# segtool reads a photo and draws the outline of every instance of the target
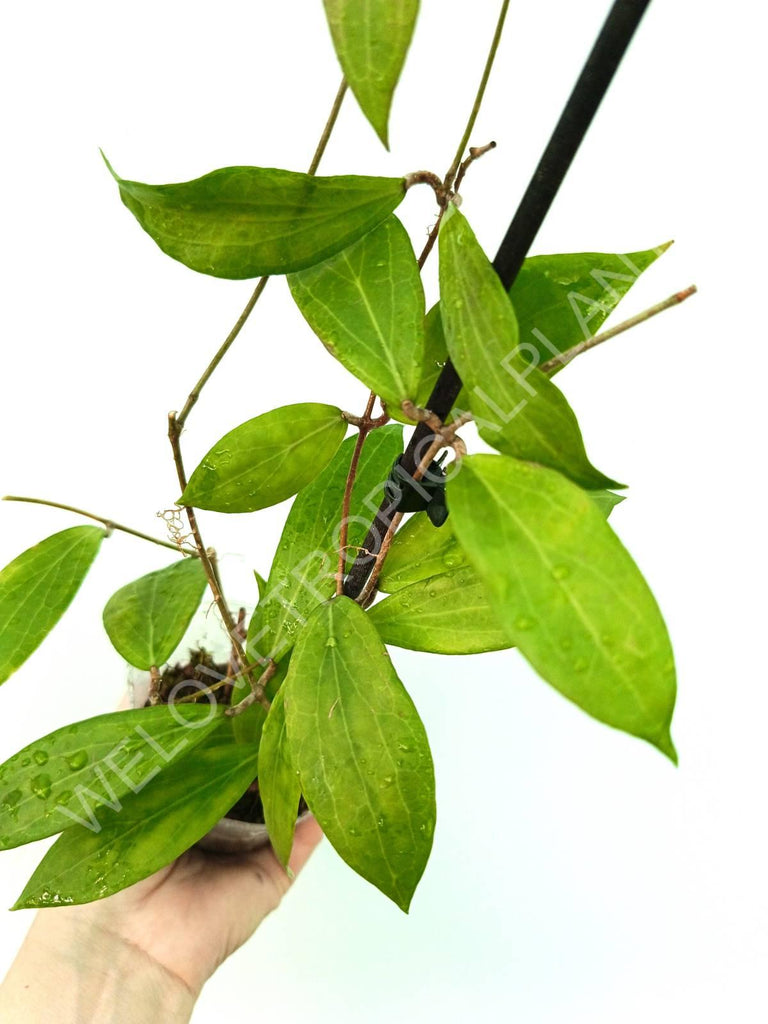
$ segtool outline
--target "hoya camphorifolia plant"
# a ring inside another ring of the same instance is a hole
[[[599,333],[603,320],[666,247],[616,254],[587,252],[524,258],[646,4],[618,0],[493,265],[472,231],[471,186],[459,210],[459,193],[470,165],[490,147],[467,148],[506,14],[505,1],[472,114],[445,176],[419,170],[395,178],[315,175],[348,84],[371,124],[386,144],[389,106],[416,21],[417,0],[325,0],[329,26],[345,77],[308,173],[260,167],[226,167],[187,183],[153,186],[114,176],[123,202],[163,252],[198,272],[231,279],[259,278],[250,302],[167,430],[179,481],[178,519],[162,544],[176,554],[174,562],[122,587],[105,602],[103,624],[117,652],[151,679],[147,706],[69,725],[25,748],[0,767],[0,846],[8,848],[60,833],[17,902],[19,908],[77,903],[106,896],[151,874],[196,843],[256,780],[275,854],[286,864],[302,797],[345,862],[407,910],[429,856],[436,817],[433,765],[424,726],[390,659],[387,646],[454,655],[517,648],[547,682],[597,720],[646,740],[675,760],[670,728],[675,696],[674,660],[662,616],[642,575],[606,520],[624,485],[591,464],[574,412],[553,377],[575,357],[633,322]],[[199,395],[255,306],[271,275],[285,275],[296,305],[322,343],[371,393],[354,414],[320,400],[239,416],[188,476],[182,456],[182,431]],[[67,609],[109,533],[131,528],[104,520],[63,530],[20,555],[0,573],[0,682],[29,657]],[[254,579],[254,610],[249,619],[226,601],[214,552],[204,542],[195,510],[250,514],[294,496],[268,577]],[[170,663],[199,605],[212,599],[232,642],[229,663],[217,665],[201,651],[187,674]],[[434,189],[437,222],[418,257],[395,210],[417,184]],[[427,311],[419,272],[436,243],[441,300]],[[468,454],[460,428],[471,419],[493,454]],[[680,293],[635,320],[680,301]]]

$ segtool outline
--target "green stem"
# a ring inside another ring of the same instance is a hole
[[[265,276],[260,279],[247,303],[230,332],[190,393],[181,411],[176,415],[176,424],[180,433],[192,409],[199,399],[202,390],[238,336],[266,287],[269,277]],[[330,113],[307,172],[310,175],[314,175],[327,146],[331,133],[336,122],[347,87],[346,79],[342,79]]]
[[[119,523],[113,520],[70,505],[31,497],[8,495],[1,500],[35,504],[65,510],[101,523],[109,530],[116,530],[182,554],[198,557],[198,553],[195,549],[182,546],[152,536]]]
[[[497,22],[496,28],[471,113],[466,125],[465,130],[453,161],[445,177],[445,188],[451,188],[460,165],[479,112],[492,68],[502,33],[509,5],[509,0],[503,0]]]

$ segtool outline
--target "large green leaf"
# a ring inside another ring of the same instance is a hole
[[[104,608],[103,621],[106,632],[117,651],[133,666],[145,670],[165,663],[176,649],[201,601],[206,585],[206,574],[198,558],[188,558],[144,576],[124,586],[111,597]]]
[[[443,219],[439,235],[441,314],[450,356],[468,390],[470,406],[482,438],[506,454],[540,463],[560,471],[590,490],[621,486],[594,468],[587,457],[576,417],[561,392],[544,374],[526,360],[519,349],[517,323],[512,306],[493,267],[486,258],[464,216],[452,205]]]
[[[594,335],[640,275],[673,243],[669,242],[653,249],[623,254],[593,253],[571,253],[534,256],[526,259],[509,293],[518,323],[518,334],[522,357],[538,365]],[[424,406],[448,353],[440,312],[440,303],[436,303],[428,312],[425,322],[425,366],[418,404]],[[455,403],[462,409],[470,403],[465,389]],[[551,377],[563,366],[547,373]]]
[[[301,792],[298,776],[292,761],[286,729],[284,698],[284,688],[280,687],[273,700],[263,728],[259,754],[259,790],[264,810],[265,820],[273,849],[283,865],[287,866],[291,851]]]
[[[163,251],[196,271],[222,278],[237,279],[293,272],[323,261],[372,229],[394,210],[405,196],[405,184],[402,178],[351,176],[320,177],[279,169],[243,166],[222,168],[188,182],[153,186],[120,178],[107,164],[118,184],[122,201]]]
[[[419,5],[418,0],[323,0],[326,14],[336,52],[346,78],[365,115],[384,145],[388,148],[388,122],[393,93],[401,72],[413,32]]]
[[[312,481],[333,457],[345,435],[347,426],[340,409],[329,405],[314,403],[301,403],[278,408],[247,421],[226,434],[212,447],[194,471],[184,492],[178,500],[179,504],[228,513],[250,512],[276,504],[295,494]]]
[[[460,541],[494,601],[494,609],[509,636],[542,677],[595,718],[651,742],[674,760],[676,756],[669,731],[675,698],[675,668],[670,641],[659,608],[640,571],[587,494],[556,472],[502,456],[477,455],[464,458],[461,472],[447,485],[453,525]]]
[[[386,644],[414,650],[442,654],[471,654],[504,649],[513,646],[506,632],[500,624],[485,586],[474,570],[465,565],[416,582],[404,587],[371,608],[368,614]]]
[[[356,438],[350,437],[343,444],[332,461],[316,479],[299,493],[288,515],[269,575],[267,593],[255,610],[249,625],[247,648],[251,659],[271,657],[278,662],[291,649],[302,624],[311,610],[334,593],[343,495]],[[371,431],[364,443],[351,499],[348,541],[350,545],[360,545],[377,510],[384,486],[396,457],[402,450],[402,428],[393,424]]]
[[[672,243],[667,243],[650,250],[621,254],[597,253],[576,253],[533,256],[526,259],[509,293],[518,321],[520,342],[523,346],[523,354],[537,362],[543,362],[594,335],[619,302],[639,277]]]
[[[291,755],[298,771],[305,799],[332,845],[348,864],[406,911],[429,857],[435,822],[435,798],[433,765],[425,730],[411,699],[399,679],[374,626],[356,602],[342,596],[314,610],[298,639],[285,685],[285,711]]]
[[[395,534],[378,581],[378,590],[388,594],[394,593],[419,581],[427,579],[466,564],[468,560],[455,534],[450,517],[439,529],[434,527],[425,513],[415,513]],[[609,491],[587,491],[589,496],[607,519],[614,507],[625,499]]]
[[[4,682],[35,650],[60,619],[74,597],[96,556],[105,533],[102,527],[79,526],[54,534],[21,554],[0,572],[0,683]]]
[[[402,400],[416,401],[424,354],[424,294],[416,259],[407,233],[398,219],[393,215],[361,239],[323,263],[289,276],[288,281],[294,299],[313,330],[334,356],[393,409],[399,409]]]
[[[450,517],[438,530],[432,524],[424,512],[413,514],[395,535],[384,563],[378,583],[379,589],[385,593],[393,593],[420,581],[466,564],[467,558],[456,538]]]
[[[8,849],[52,835],[72,826],[73,822],[88,823],[92,829],[98,826],[98,811],[105,807],[118,807],[124,795],[138,792],[169,764],[188,754],[221,722],[224,709],[210,705],[180,704],[172,709],[162,706],[105,714],[58,729],[24,748],[0,766],[0,849]]]
[[[235,744],[230,732],[221,727],[207,743],[199,746],[193,754],[170,765],[139,793],[125,798],[120,810],[106,810],[99,816],[99,831],[77,825],[67,829],[48,851],[12,909],[20,909],[84,903],[109,896],[145,878],[174,860],[201,838],[234,804],[247,789],[256,775],[258,748]]]

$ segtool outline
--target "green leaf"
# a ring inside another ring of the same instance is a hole
[[[595,718],[651,742],[672,759],[677,760],[669,731],[675,698],[674,660],[667,631],[656,601],[637,567],[590,497],[559,474],[548,469],[501,456],[477,455],[463,459],[461,472],[447,485],[453,525],[460,541],[494,601],[494,610],[513,642],[545,680]]]
[[[673,243],[669,242],[653,249],[625,254],[579,253],[534,256],[526,259],[509,293],[518,321],[520,338],[524,355],[537,363],[543,362],[596,334],[608,316],[639,277]]]
[[[0,683],[4,682],[36,649],[59,620],[73,599],[97,554],[105,533],[102,527],[79,526],[54,534],[21,554],[0,572]]]
[[[164,252],[194,270],[217,277],[237,279],[294,272],[322,261],[344,248],[376,226],[398,206],[406,192],[403,178],[351,176],[318,177],[280,169],[241,166],[218,169],[195,180],[178,184],[152,185],[121,179],[106,162],[118,185],[122,201]]]
[[[289,276],[288,281],[293,297],[310,326],[334,357],[394,409],[405,399],[416,400],[424,352],[424,294],[416,259],[407,233],[398,219],[392,215],[353,245],[320,264]]]
[[[559,389],[536,367],[526,361],[519,348],[517,324],[512,306],[494,269],[482,251],[468,223],[453,205],[444,216],[439,236],[440,264],[441,316],[452,361],[468,389],[470,403],[481,437],[503,453],[555,468],[588,489],[622,487],[594,468],[587,457],[576,417]]]
[[[254,577],[258,589],[259,601],[263,600],[267,592],[268,586],[267,581],[257,570],[253,570]]]
[[[332,461],[316,479],[299,493],[288,515],[270,572],[267,595],[256,608],[249,624],[247,651],[253,660],[270,657],[279,662],[293,646],[298,631],[312,609],[335,593],[335,577],[338,567],[338,550],[343,496],[355,439],[351,436],[343,444]],[[348,545],[360,545],[378,508],[385,484],[395,459],[403,448],[401,426],[388,425],[371,432],[365,440],[351,497]]]
[[[385,593],[393,593],[420,581],[466,564],[467,558],[460,546],[453,530],[450,517],[439,529],[434,527],[424,512],[419,512],[410,517],[405,524],[395,535],[384,563],[378,583],[379,590]]]
[[[280,688],[274,698],[263,728],[259,756],[259,790],[264,810],[265,820],[273,849],[283,866],[287,866],[291,851],[301,792],[298,776],[292,761],[286,730],[284,699],[284,687]]]
[[[436,303],[425,316],[423,325],[424,337],[424,346],[418,374],[418,382],[414,403],[420,408],[428,408],[430,396],[440,374],[448,358],[448,352],[440,314],[440,304]],[[399,407],[394,405],[387,408],[390,417],[404,423],[413,423]],[[460,400],[465,395],[462,390]]]
[[[312,481],[333,457],[346,433],[347,425],[339,408],[317,403],[302,403],[278,408],[247,421],[226,434],[212,447],[194,471],[178,504],[227,513],[250,512],[276,504],[295,494]]]
[[[389,595],[413,584],[466,564],[468,559],[455,534],[450,517],[439,529],[432,525],[425,513],[416,513],[395,534],[378,582],[378,590]],[[607,519],[614,506],[626,499],[609,491],[588,491],[589,496]]]
[[[394,91],[401,72],[412,36],[419,5],[418,0],[324,0],[324,6],[336,53],[346,78],[363,112],[384,145],[388,148],[388,119]]]
[[[506,649],[513,646],[494,611],[486,587],[472,568],[465,565],[419,581],[403,588],[372,607],[368,614],[385,644],[431,653],[461,655]]]
[[[12,909],[33,908],[85,903],[109,896],[147,877],[176,859],[205,834],[236,802],[248,788],[257,773],[257,748],[235,744],[223,727],[190,755],[170,765],[137,794],[131,794],[121,801],[121,809],[100,812],[97,831],[81,826],[69,827],[48,851]]]
[[[103,625],[114,647],[131,665],[145,670],[165,663],[176,649],[201,601],[206,585],[206,574],[198,558],[188,558],[144,576],[124,586],[109,599],[103,611]]]
[[[378,634],[360,606],[342,596],[316,609],[298,638],[285,686],[285,710],[290,748],[307,804],[335,849],[349,865],[406,911],[430,854],[435,822],[435,798],[433,765],[425,730],[411,699],[398,678]]]
[[[0,766],[0,849],[8,849],[55,834],[79,822],[95,823],[102,807],[116,806],[125,795],[141,790],[166,766],[191,752],[222,720],[224,708],[208,705],[180,704],[173,707],[160,706],[101,715],[56,730],[24,748]]]
[[[626,500],[626,496],[613,493],[612,491],[605,490],[603,491],[589,491],[589,495],[593,501],[601,511],[605,519],[608,519],[612,511],[617,505]]]

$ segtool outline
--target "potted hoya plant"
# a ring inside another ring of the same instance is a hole
[[[446,174],[408,167],[397,177],[317,175],[323,152],[348,89],[385,146],[390,105],[417,20],[418,0],[369,0],[362,19],[359,0],[324,0],[328,24],[344,77],[308,171],[226,166],[184,183],[155,185],[133,181],[103,157],[125,207],[164,253],[200,274],[257,281],[250,301],[166,430],[178,478],[178,492],[155,497],[166,513],[167,537],[153,537],[71,506],[56,506],[80,519],[16,557],[0,574],[0,682],[5,682],[45,639],[73,600],[110,533],[123,532],[173,550],[173,563],[127,583],[105,601],[103,625],[118,654],[146,679],[130,707],[66,726],[24,748],[0,766],[0,849],[59,834],[15,904],[17,908],[77,904],[108,896],[152,874],[195,844],[242,850],[268,837],[280,862],[287,866],[297,817],[308,809],[347,864],[406,911],[429,858],[436,816],[433,766],[426,731],[386,649],[391,646],[451,656],[516,648],[549,685],[597,720],[648,742],[673,761],[674,659],[663,617],[644,578],[607,521],[625,485],[594,465],[556,374],[595,345],[687,297],[692,288],[601,334],[604,319],[667,247],[527,256],[531,243],[647,4],[623,0],[615,3],[497,257],[491,262],[472,229],[471,165],[495,144],[469,146],[507,12],[504,1],[469,120]],[[183,458],[183,431],[201,393],[274,275],[285,275],[296,306],[327,351],[362,382],[360,407],[351,411],[324,400],[282,406],[254,416],[233,409],[231,427],[189,473]],[[195,510],[252,514],[293,497],[267,579],[253,574],[253,614],[231,604]],[[416,186],[435,192],[434,227],[418,253],[396,213]],[[232,647],[223,656],[205,647],[178,649],[199,608],[213,603]],[[420,273],[432,250],[439,261],[440,301],[427,311]],[[472,421],[485,446],[471,454],[461,428]]]

